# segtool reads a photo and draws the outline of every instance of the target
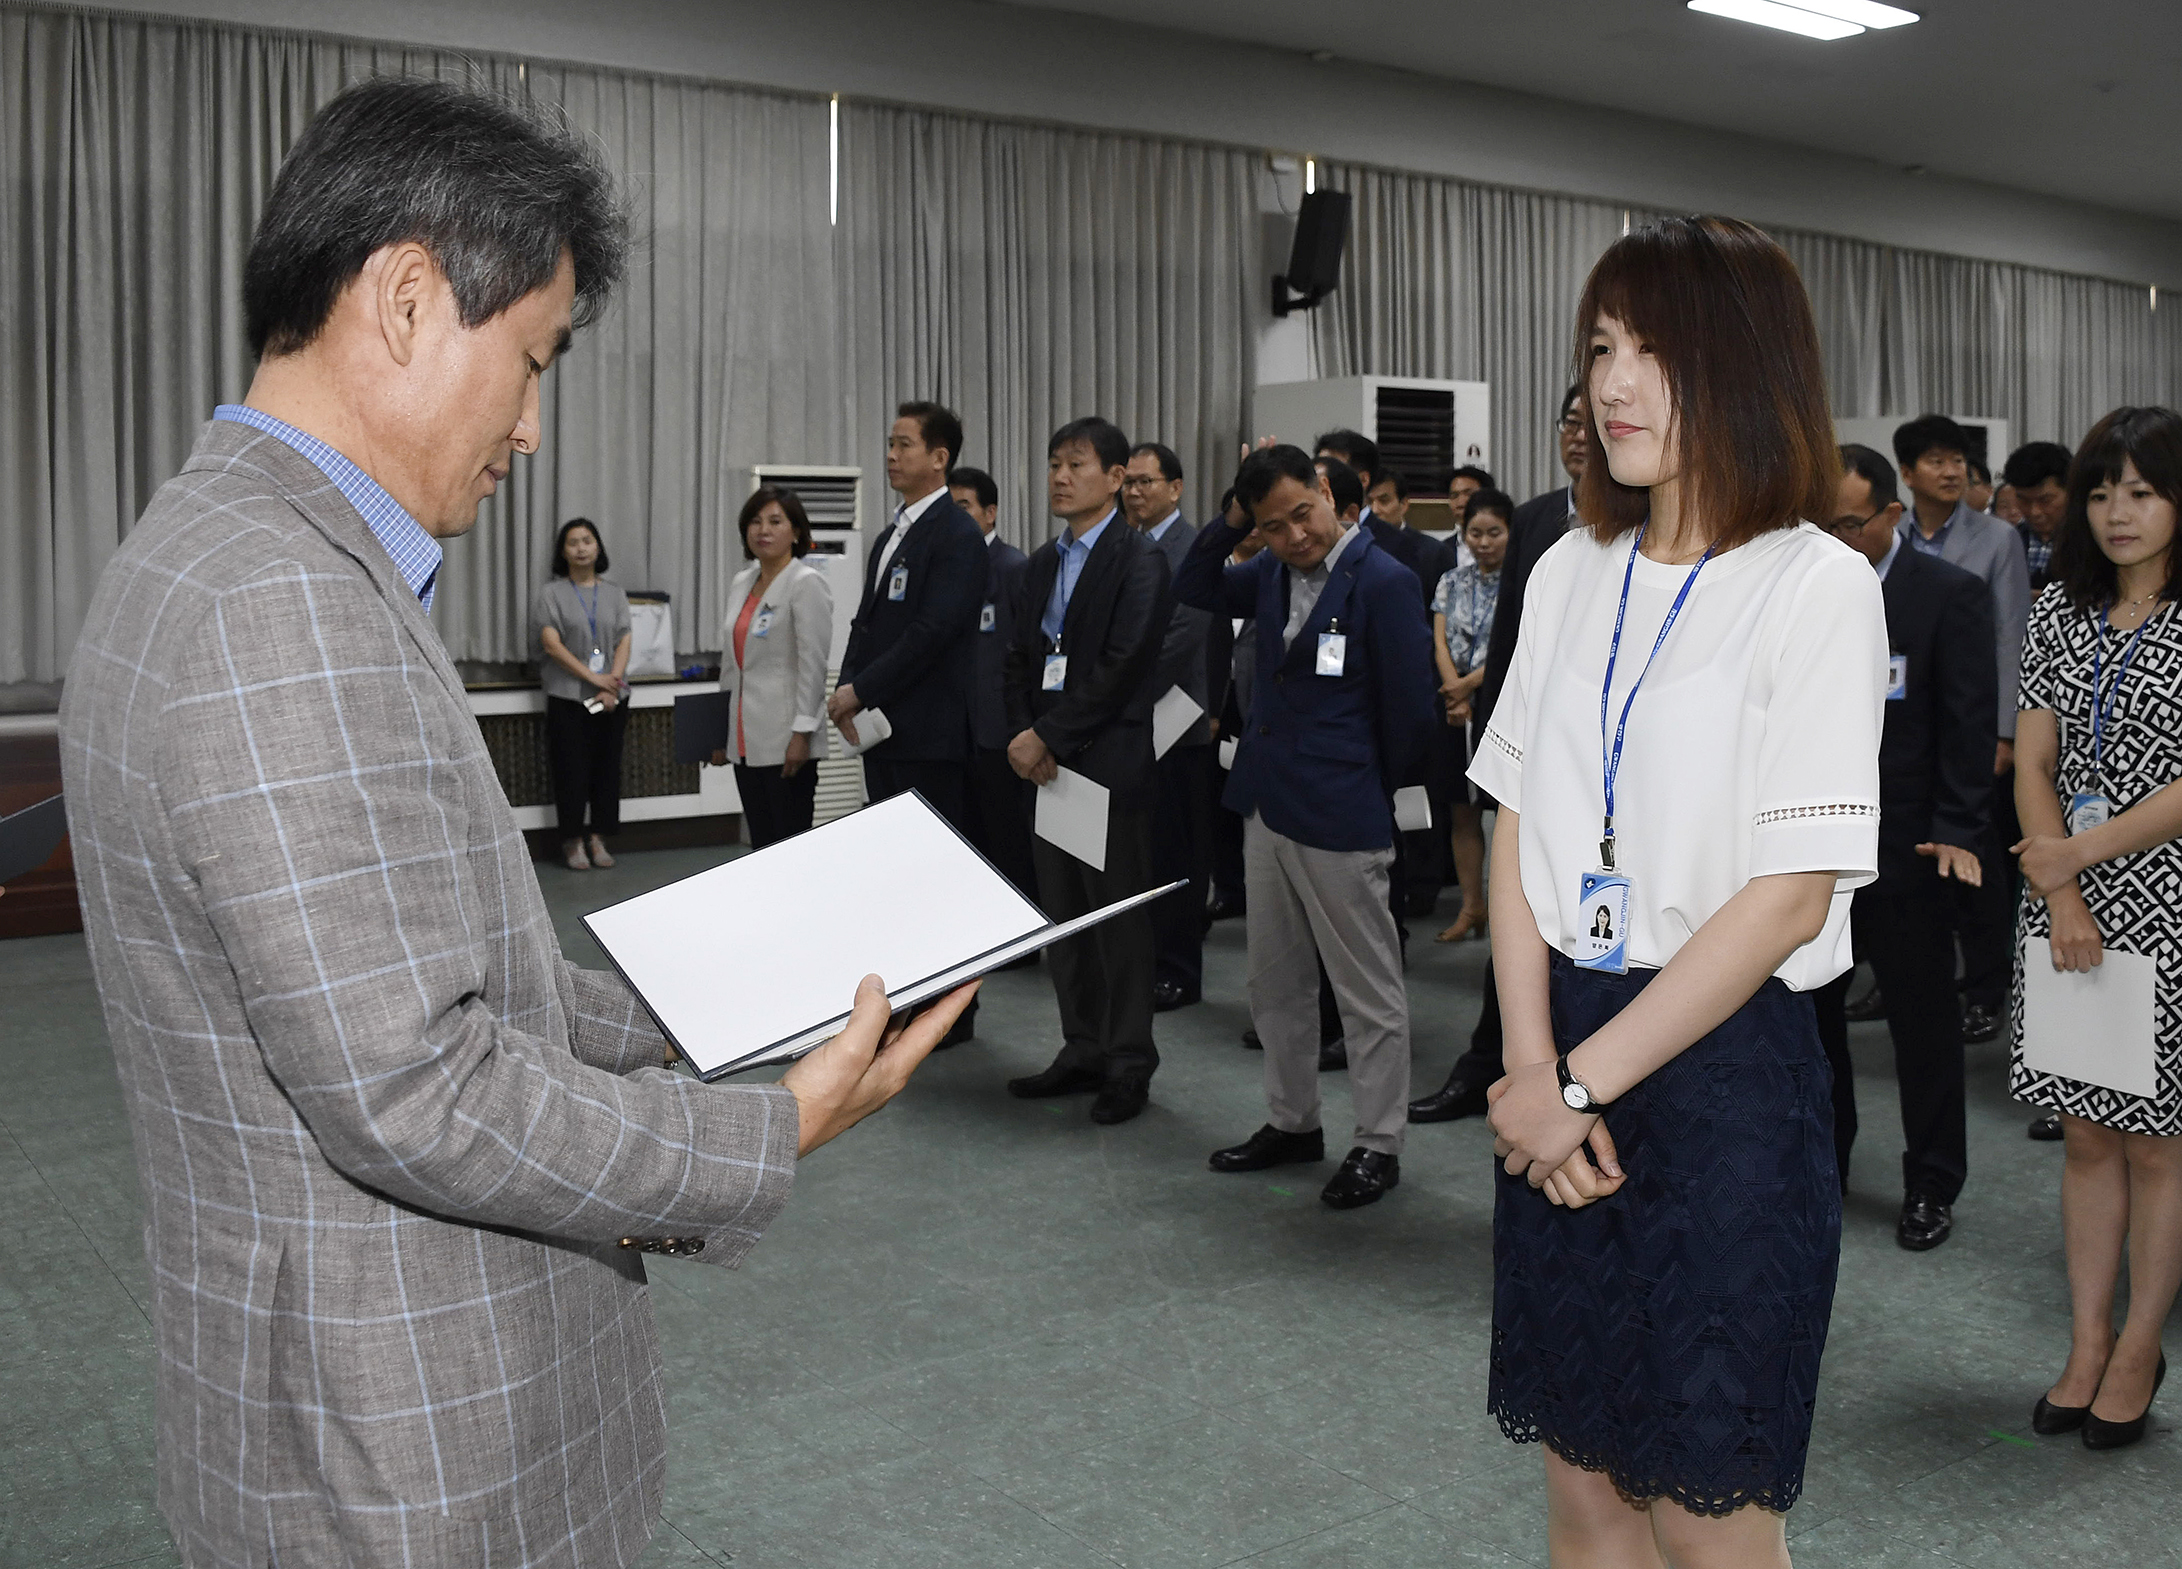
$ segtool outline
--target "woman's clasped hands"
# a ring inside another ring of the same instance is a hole
[[[1494,1151],[1511,1175],[1520,1175],[1557,1205],[1576,1209],[1617,1192],[1626,1179],[1603,1117],[1574,1111],[1562,1100],[1554,1062],[1522,1064],[1487,1089],[1488,1118],[1495,1135]]]

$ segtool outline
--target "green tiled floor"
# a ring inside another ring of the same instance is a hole
[[[784,1217],[742,1271],[653,1263],[675,1431],[665,1519],[645,1569],[736,1563],[756,1569],[1110,1569],[1250,1564],[1261,1569],[1544,1563],[1539,1460],[1502,1440],[1483,1410],[1490,1287],[1489,1135],[1476,1121],[1413,1130],[1400,1191],[1376,1208],[1338,1216],[1318,1205],[1314,1172],[1215,1178],[1202,1157],[1262,1122],[1257,1057],[1239,1049],[1242,928],[1225,922],[1210,942],[1207,1003],[1159,1018],[1163,1065],[1147,1115],[1115,1130],[1090,1125],[1082,1102],[1018,1103],[1001,1081],[1044,1064],[1055,1045],[1051,993],[1036,969],[989,982],[979,1042],[934,1059],[898,1105],[813,1158]],[[1894,1247],[1894,1111],[1884,1028],[1855,1031],[1864,1121],[1807,1495],[1790,1519],[1801,1569],[2182,1565],[2172,1514],[2182,1491],[2182,1440],[2162,1410],[2146,1444],[2111,1456],[2027,1437],[2027,1413],[2066,1343],[2054,1147],[2030,1144],[2004,1091],[2004,1047],[1972,1048],[1972,1175],[1952,1243],[1920,1257]],[[80,940],[0,943],[0,1565],[30,1569],[176,1562],[151,1503],[150,1339],[129,1141]],[[1418,1083],[1435,1084],[1474,1020],[1483,946],[1435,947],[1415,922]],[[663,852],[583,877],[541,868],[569,953],[597,963],[578,913],[703,866],[719,852]],[[1330,1075],[1328,1127],[1344,1127],[1345,1082]]]

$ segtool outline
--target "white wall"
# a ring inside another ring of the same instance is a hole
[[[337,8],[300,0],[168,0],[131,9],[449,47],[495,51],[1294,151],[1667,209],[1723,211],[1758,221],[1912,247],[2182,288],[2182,225],[1973,182],[1905,174],[1883,165],[1491,88],[1435,80],[1050,12],[969,0],[919,0],[914,6],[865,0],[525,0],[345,0]]]

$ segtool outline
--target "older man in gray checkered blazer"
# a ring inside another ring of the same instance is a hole
[[[957,1013],[968,992],[887,1038],[883,995],[867,980],[850,1027],[776,1086],[715,1088],[663,1070],[665,1046],[620,982],[562,959],[525,848],[450,661],[426,617],[444,538],[464,532],[516,453],[537,447],[537,378],[618,277],[622,239],[609,179],[570,135],[506,103],[436,85],[386,81],[350,91],[319,115],[282,169],[252,247],[245,302],[260,365],[247,404],[219,409],[180,475],[161,490],[103,577],[65,687],[63,757],[86,929],[135,1137],[155,1295],[159,1505],[189,1565],[622,1566],[640,1554],[659,1512],[665,1443],[659,1358],[641,1254],[656,1251],[731,1266],[751,1248],[786,1200],[798,1156],[885,1102]]]

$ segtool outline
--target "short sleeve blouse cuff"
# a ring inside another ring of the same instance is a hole
[[[1839,891],[1855,889],[1876,880],[1879,810],[1876,803],[1833,801],[1780,804],[1759,810],[1753,826],[1748,873],[1751,877],[1818,871],[1835,872]]]
[[[1521,813],[1522,749],[1492,725],[1488,723],[1477,745],[1467,777],[1481,789],[1509,810]]]

